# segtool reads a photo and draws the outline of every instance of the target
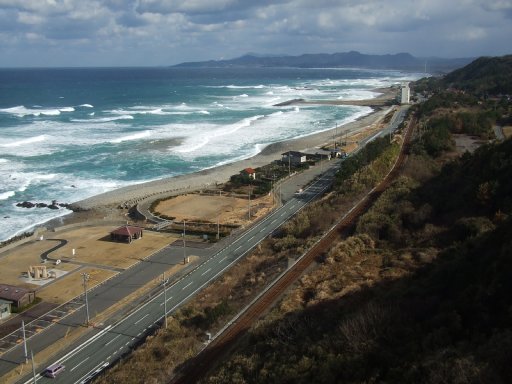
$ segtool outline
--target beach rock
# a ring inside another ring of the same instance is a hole
[[[21,203],[17,203],[16,206],[26,208],[31,208],[35,207],[35,204],[31,202],[27,201],[25,201]]]
[[[44,203],[37,203],[35,206],[38,208],[44,208],[48,206],[48,204]]]
[[[53,210],[59,209],[59,207],[56,203],[55,201],[53,202],[51,203],[53,204],[46,206],[50,209],[54,209]]]

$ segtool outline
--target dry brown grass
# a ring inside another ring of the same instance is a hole
[[[83,291],[83,279],[80,273],[87,273],[90,275],[90,279],[87,285],[89,290],[90,289],[108,279],[116,274],[116,272],[95,268],[81,268],[80,270],[69,273],[65,278],[57,280],[37,292],[37,296],[45,301],[60,304],[67,302],[71,298],[79,296]]]
[[[154,210],[169,217],[173,217],[178,221],[208,221],[214,223],[218,220],[222,224],[228,224],[243,225],[249,222],[248,217],[249,201],[245,198],[235,197],[225,194],[212,196],[197,194],[187,194],[159,202]],[[251,219],[253,220],[264,215],[270,211],[273,206],[272,199],[269,195],[251,201]]]
[[[509,138],[512,137],[512,126],[505,126],[502,128],[505,138]]]

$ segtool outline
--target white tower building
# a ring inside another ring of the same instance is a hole
[[[409,104],[410,102],[410,92],[409,83],[407,82],[408,83],[403,83],[401,87],[401,101],[400,99],[401,104]]]

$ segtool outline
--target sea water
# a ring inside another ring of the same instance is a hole
[[[230,68],[198,69],[175,68],[73,68],[69,69],[0,69],[0,210],[0,240],[4,240],[51,219],[68,213],[67,209],[23,208],[15,204],[25,201],[70,203],[127,185],[188,173],[250,157],[271,143],[324,131],[354,120],[371,112],[370,107],[320,105],[274,106],[290,99],[303,98],[308,100],[365,99],[377,96],[375,89],[418,78],[419,74],[354,69]]]

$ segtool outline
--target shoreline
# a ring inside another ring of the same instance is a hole
[[[391,101],[395,96],[395,91],[393,87],[373,90],[379,94],[375,99],[359,100],[360,105],[370,106],[372,111],[351,121],[328,130],[297,138],[269,144],[254,156],[195,172],[151,181],[133,184],[96,195],[70,204],[72,210],[58,217],[37,224],[25,232],[34,232],[38,230],[51,230],[65,225],[102,220],[128,220],[127,215],[128,209],[143,201],[154,200],[161,198],[180,195],[212,187],[227,182],[231,176],[237,174],[245,168],[258,168],[281,158],[281,153],[289,151],[304,151],[330,143],[335,133],[339,137],[359,133],[384,118],[392,106],[385,105],[380,101]],[[324,100],[320,102],[313,102],[303,101],[307,103],[332,105],[341,104],[340,100]],[[5,240],[8,244],[16,235]],[[376,105],[375,100],[380,100]]]
[[[317,147],[330,142],[337,131],[338,136],[355,133],[369,126],[385,116],[389,108],[373,108],[372,112],[340,126],[321,132],[298,138],[270,144],[265,147],[257,154],[249,158],[232,162],[192,173],[159,179],[152,181],[126,186],[91,197],[71,204],[71,206],[80,211],[111,209],[121,207],[128,208],[143,200],[154,197],[155,199],[164,195],[177,195],[211,187],[226,182],[233,175],[248,167],[255,168],[265,165],[281,158],[281,153],[292,150],[301,151]]]

